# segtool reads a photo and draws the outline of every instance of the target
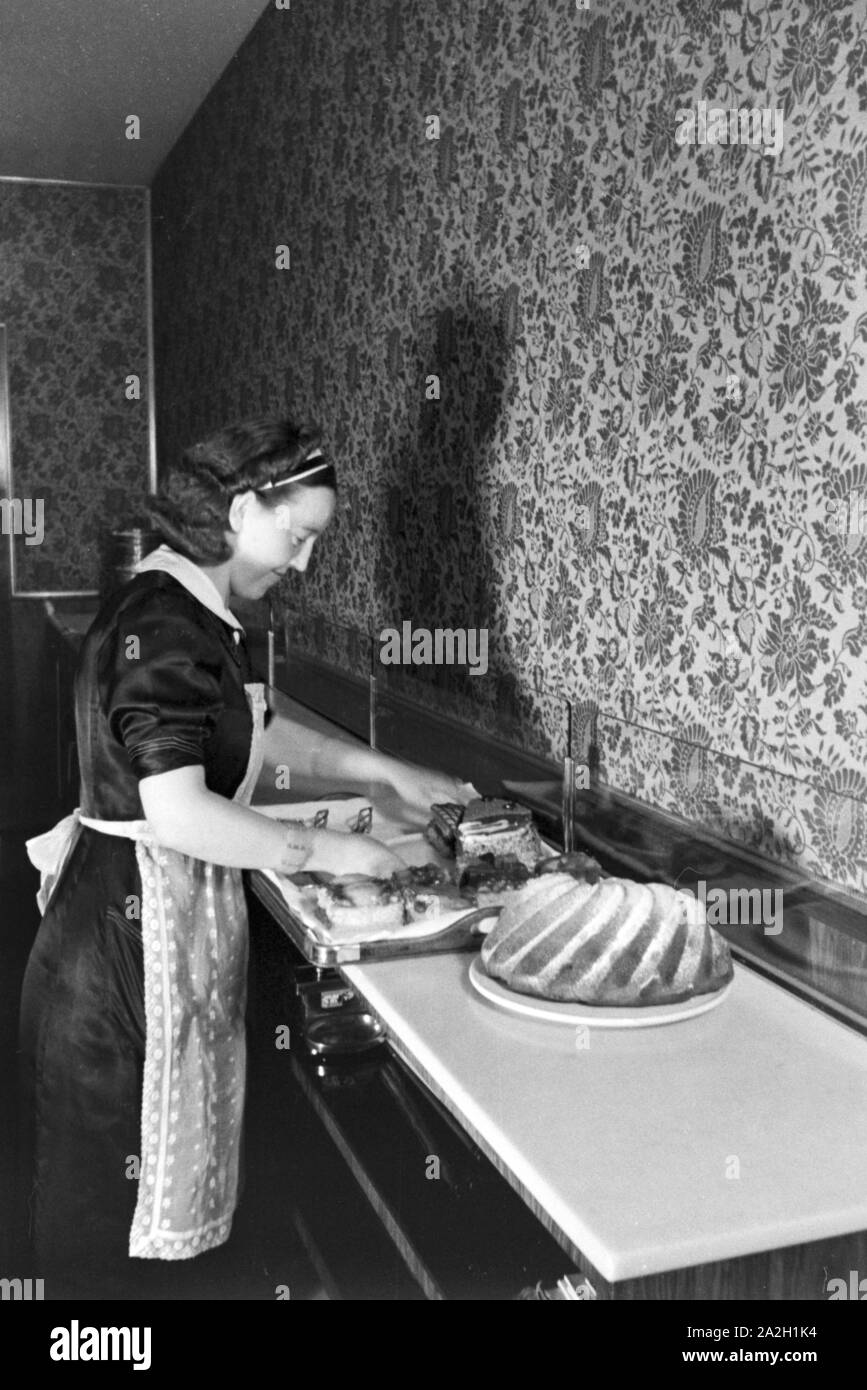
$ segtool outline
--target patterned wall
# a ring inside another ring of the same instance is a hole
[[[422,0],[299,0],[287,11],[268,10],[162,169],[154,189],[158,398],[162,456],[224,420],[286,405],[322,420],[342,474],[344,506],[307,577],[286,582],[291,607],[355,625],[487,626],[492,664],[503,678],[466,680],[461,713],[484,728],[504,720],[526,748],[561,756],[563,691],[573,693],[582,729],[597,706],[603,774],[613,785],[834,880],[867,890],[867,665],[867,536],[834,530],[827,502],[867,488],[867,293],[867,8],[856,0],[620,0],[433,3]],[[778,157],[744,144],[677,144],[677,111],[699,103],[781,110],[784,143]],[[441,399],[426,400],[426,377],[440,376]],[[275,268],[275,247],[290,247],[291,269]]]
[[[0,181],[0,318],[7,330],[13,482],[16,497],[44,501],[44,539],[40,545],[16,539],[17,592],[86,590],[98,587],[99,539],[104,530],[123,520],[148,489],[147,313],[145,267],[147,208],[145,190]],[[125,400],[125,377],[134,373],[141,378],[141,400]]]

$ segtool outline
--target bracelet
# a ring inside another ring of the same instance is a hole
[[[302,821],[289,821],[284,823],[286,827],[286,837],[280,871],[288,873],[300,870],[309,859],[313,851],[312,834]],[[307,834],[298,834],[299,830]]]

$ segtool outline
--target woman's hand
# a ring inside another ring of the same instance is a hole
[[[313,831],[313,847],[311,855],[304,865],[304,869],[322,871],[340,875],[356,873],[376,878],[388,878],[392,873],[406,868],[406,863],[381,842],[366,834],[324,830]]]
[[[423,814],[427,818],[431,806],[438,803],[451,802],[466,804],[468,796],[463,784],[456,778],[433,769],[391,760],[386,773],[388,781],[408,808]]]

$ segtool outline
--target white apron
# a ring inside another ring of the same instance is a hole
[[[83,817],[78,809],[48,832],[27,842],[29,858],[42,875],[37,901],[43,914],[82,826],[134,839],[142,886],[141,910],[146,1030],[138,1197],[130,1235],[129,1254],[141,1258],[186,1259],[221,1244],[228,1238],[236,1203],[246,1061],[245,1021],[248,927],[241,871],[197,860],[157,845],[146,821],[105,822]],[[248,805],[262,766],[265,695],[262,683],[244,685],[254,726],[247,770],[233,800]]]

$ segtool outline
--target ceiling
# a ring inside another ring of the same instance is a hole
[[[160,165],[267,5],[265,0],[0,0],[0,176],[149,186]],[[125,120],[131,113],[141,118],[140,140],[126,139]]]

